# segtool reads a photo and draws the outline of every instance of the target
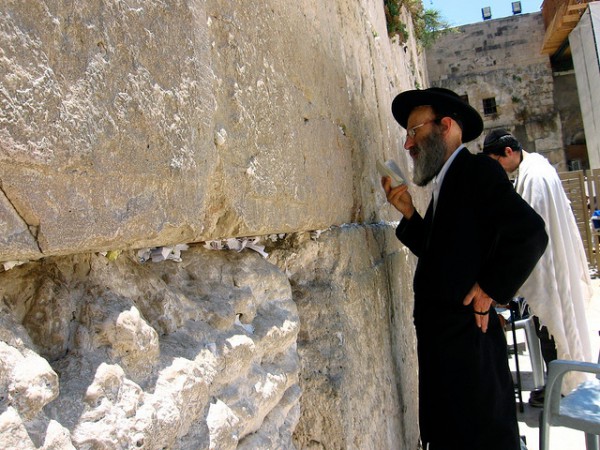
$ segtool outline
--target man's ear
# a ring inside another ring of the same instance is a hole
[[[443,127],[441,132],[445,133],[449,130],[450,130],[453,124],[453,120],[450,117],[446,116],[447,117],[443,117],[440,121],[440,123]],[[458,124],[455,125],[458,126]]]
[[[514,152],[512,148],[507,146],[506,148],[505,146],[504,153],[506,157],[511,157]]]

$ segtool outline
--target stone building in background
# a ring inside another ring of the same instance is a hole
[[[550,47],[547,51],[552,54],[552,58],[559,58],[564,54],[566,59],[571,59],[574,67],[585,132],[587,152],[591,168],[600,170],[600,61],[598,44],[600,40],[600,4],[596,1],[588,2],[577,2],[570,0],[566,6],[554,0],[557,5],[557,11],[553,17],[550,11],[544,15],[549,28],[548,36],[558,36],[559,47]],[[553,19],[562,13],[562,20]],[[556,26],[557,31],[551,33]]]
[[[559,171],[589,167],[585,143],[585,136],[572,63],[563,59],[557,62],[541,52],[546,30],[541,12],[488,20],[455,28],[455,32],[441,37],[432,48],[427,51],[427,64],[431,85],[449,88],[464,96],[481,114],[484,119],[484,132],[476,144],[471,146],[473,151],[481,149],[484,136],[489,130],[502,127],[513,132],[527,150],[540,153],[547,157]]]

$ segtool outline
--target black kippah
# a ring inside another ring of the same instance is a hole
[[[503,129],[494,129],[496,130],[492,130],[489,134],[488,133],[484,140],[484,148],[489,146],[491,145],[495,145],[502,137],[506,136],[510,136],[509,132]]]
[[[483,153],[490,154],[488,153],[497,154],[504,154],[504,148],[509,147],[516,151],[522,150],[522,147],[518,140],[511,134],[507,131],[503,129],[496,129],[489,133],[484,140]]]

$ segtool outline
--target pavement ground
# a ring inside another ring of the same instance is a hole
[[[518,412],[520,434],[526,437],[527,446],[528,450],[539,450],[539,419],[542,408],[536,408],[529,405],[528,401],[533,382],[530,360],[525,343],[524,330],[517,330],[517,344],[521,377],[523,388],[522,394],[524,405],[524,413]],[[586,450],[584,432],[563,427],[550,427],[550,450]],[[596,277],[592,279],[594,294],[588,313],[588,322],[593,355],[598,355],[600,347],[600,278]],[[515,356],[511,354],[509,362],[515,379],[516,375]],[[508,344],[512,345],[512,336],[507,335]]]

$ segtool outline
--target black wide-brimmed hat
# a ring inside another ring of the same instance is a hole
[[[396,96],[392,104],[392,112],[395,118],[402,127],[406,128],[409,115],[413,109],[419,106],[433,106],[437,111],[445,116],[451,117],[460,122],[462,126],[462,142],[468,142],[477,138],[483,130],[483,121],[479,113],[475,109],[462,99],[453,91],[443,88],[432,87],[432,88],[405,91]]]

